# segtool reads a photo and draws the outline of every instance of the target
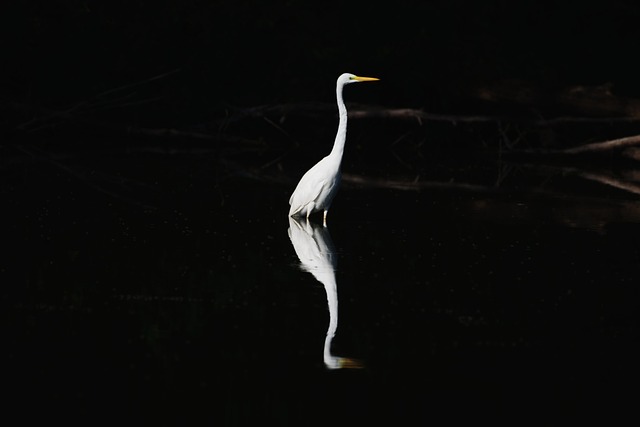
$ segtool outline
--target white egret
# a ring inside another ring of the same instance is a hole
[[[337,78],[336,92],[339,115],[339,122],[338,129],[331,153],[322,159],[304,174],[291,196],[289,202],[290,206],[289,217],[304,216],[308,219],[310,214],[314,212],[323,211],[323,223],[326,227],[326,219],[328,211],[338,189],[340,181],[340,167],[343,155],[347,129],[347,111],[342,95],[343,87],[347,84],[360,82],[377,81],[377,78],[357,76],[349,73],[344,73]]]

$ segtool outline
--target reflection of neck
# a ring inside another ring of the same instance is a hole
[[[336,93],[339,116],[339,122],[338,129],[332,150],[329,156],[339,163],[341,160],[343,154],[346,137],[347,127],[347,117],[348,119],[347,110],[342,95],[343,84],[338,84],[336,88]]]
[[[324,283],[329,311],[329,324],[326,335],[324,346],[324,360],[328,367],[333,368],[338,367],[333,365],[337,363],[331,353],[331,344],[332,340],[335,335],[338,325],[338,304],[337,285],[334,277],[334,280],[326,280]]]
[[[329,316],[329,322],[324,343],[323,356],[325,366],[329,369],[352,368],[363,368],[362,363],[355,359],[333,356],[331,352],[331,346],[338,327],[338,295],[337,291],[335,250],[327,228],[313,225],[308,221],[301,224],[294,219],[289,217],[290,226],[288,233],[300,262],[303,270],[311,273],[317,281],[323,284],[326,294]]]

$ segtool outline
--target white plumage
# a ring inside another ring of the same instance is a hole
[[[327,214],[340,184],[340,168],[346,139],[347,125],[347,112],[342,95],[343,88],[346,84],[378,80],[377,78],[361,77],[348,73],[344,73],[337,79],[336,88],[336,93],[339,116],[339,126],[331,153],[322,159],[304,174],[290,198],[289,202],[290,206],[289,216],[304,216],[308,219],[310,214],[323,210],[323,224],[326,225]]]

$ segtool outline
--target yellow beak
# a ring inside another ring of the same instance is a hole
[[[371,77],[366,77],[354,76],[353,79],[354,80],[362,82],[371,81],[377,81],[380,79]]]

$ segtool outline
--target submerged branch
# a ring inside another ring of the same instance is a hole
[[[532,170],[545,171],[550,175],[552,172],[559,173],[563,176],[573,176],[614,188],[636,195],[640,195],[640,184],[637,182],[639,177],[637,171],[632,170],[618,176],[610,172],[594,170],[590,170],[579,167],[560,165],[552,165],[536,163],[522,163],[519,165]]]
[[[629,151],[627,155],[631,158],[636,158],[636,151],[630,148],[640,144],[640,135],[631,136],[581,145],[575,147],[560,149],[549,149],[543,148],[519,150],[515,151],[516,152],[528,154],[567,154],[571,155],[576,154],[601,152],[611,150],[623,148],[628,148]]]
[[[424,189],[434,189],[461,190],[477,192],[491,192],[498,191],[498,188],[474,184],[450,181],[450,182],[397,180],[366,177],[358,175],[343,173],[342,180],[344,183],[353,184],[363,187],[370,188],[379,188],[410,191],[418,191]]]
[[[530,117],[514,117],[507,115],[463,115],[431,113],[418,108],[388,108],[377,106],[354,104],[349,104],[349,118],[356,119],[374,119],[415,120],[421,125],[426,122],[473,123],[492,123],[510,121],[539,126],[551,126],[572,123],[591,123],[636,122],[640,121],[640,117],[617,116],[607,117],[594,117],[564,116],[547,119]],[[308,103],[292,103],[290,104],[266,105],[251,108],[235,110],[231,117],[226,118],[227,121],[236,121],[248,118],[263,118],[269,116],[279,116],[279,123],[284,122],[290,114],[305,117],[316,117],[334,113],[336,109],[333,104],[323,103],[312,104]]]
[[[89,178],[90,174],[82,172],[63,163],[57,160],[51,155],[45,151],[34,146],[14,146],[17,150],[31,157],[39,159],[46,162],[59,169],[87,185],[89,187],[97,191],[113,198],[145,209],[153,210],[157,207],[141,202],[138,200],[124,195],[98,184]]]
[[[45,129],[59,126],[61,120],[72,124],[87,127],[105,129],[116,132],[131,135],[159,137],[185,138],[199,140],[204,140],[248,146],[263,145],[260,141],[245,138],[221,132],[210,133],[172,128],[156,128],[132,125],[111,121],[90,118],[76,112],[77,106],[64,110],[55,110],[16,103],[6,105],[16,111],[38,115],[43,118],[33,119],[20,125],[18,129],[30,133],[34,133]]]
[[[640,185],[633,183],[611,176],[603,174],[583,171],[577,171],[576,174],[581,177],[585,179],[593,181],[625,191],[638,195],[640,195]]]
[[[610,140],[602,142],[596,143],[592,143],[579,146],[563,150],[567,154],[574,154],[588,152],[592,152],[609,150],[624,147],[640,144],[640,135],[633,136]]]
[[[101,93],[96,96],[98,98],[103,98],[109,95],[127,90],[159,80],[180,72],[182,70],[179,68],[173,70],[135,82],[126,84],[118,87],[107,90]]]

